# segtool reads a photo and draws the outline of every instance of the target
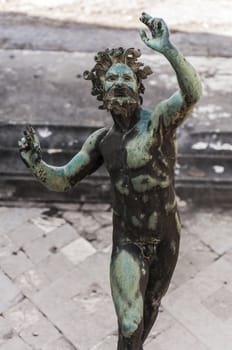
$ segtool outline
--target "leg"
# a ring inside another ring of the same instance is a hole
[[[140,250],[134,245],[130,243],[121,247],[114,247],[111,262],[111,267],[110,274],[112,294],[115,307],[118,319],[119,327],[119,333],[118,350],[142,350],[142,345],[141,338],[143,330],[144,297],[148,279],[148,269],[142,260]]]
[[[149,281],[148,282],[147,289],[145,297],[144,310],[144,328],[142,338],[142,342],[144,342],[148,335],[158,315],[159,307],[161,302],[161,298],[165,295],[171,280],[176,264],[178,256],[179,248],[179,235],[176,235],[175,239],[173,238],[168,241],[163,241],[157,246],[157,250],[156,259],[152,263],[150,267]]]

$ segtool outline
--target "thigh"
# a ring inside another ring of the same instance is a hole
[[[166,239],[161,241],[157,247],[156,253],[156,257],[150,266],[149,277],[147,288],[146,297],[147,301],[154,305],[159,304],[161,299],[165,294],[168,288],[176,265],[178,257],[179,249],[179,235],[177,234],[171,236],[171,239]]]
[[[143,315],[144,297],[148,279],[148,268],[142,258],[140,250],[134,244],[126,244],[126,245],[115,247],[114,251],[112,255],[110,273],[111,287],[113,299],[118,319],[120,325],[131,322],[138,324],[142,321]]]

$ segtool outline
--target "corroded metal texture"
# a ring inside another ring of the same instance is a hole
[[[144,92],[142,81],[152,71],[137,60],[141,53],[136,50],[119,48],[97,53],[95,67],[89,72],[85,72],[84,77],[93,81],[92,93],[103,102],[102,108],[106,108],[111,114],[114,122],[111,128],[103,128],[96,131],[88,137],[81,149],[71,161],[62,167],[55,167],[47,164],[42,160],[39,140],[34,130],[29,126],[20,142],[21,157],[37,178],[48,188],[55,191],[68,191],[87,175],[92,173],[104,163],[110,176],[113,193],[113,246],[110,273],[112,294],[119,325],[118,350],[141,350],[144,342],[157,317],[161,300],[168,288],[178,257],[180,231],[181,227],[174,186],[174,175],[176,159],[176,129],[187,117],[201,95],[201,85],[196,71],[170,41],[167,25],[162,19],[154,18],[144,13],[140,19],[150,30],[152,36],[150,40],[144,31],[140,33],[142,41],[152,49],[164,55],[169,61],[176,73],[180,89],[167,100],[161,102],[151,111],[142,108],[140,94]]]

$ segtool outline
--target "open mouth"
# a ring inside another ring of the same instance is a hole
[[[117,88],[115,88],[114,93],[114,97],[126,97],[126,94],[125,89]]]

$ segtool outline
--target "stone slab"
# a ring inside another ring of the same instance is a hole
[[[9,307],[17,303],[22,297],[22,295],[20,291],[16,285],[5,275],[0,271],[0,314],[1,314],[6,311]]]
[[[89,256],[93,254],[95,254],[96,250],[94,248],[88,241],[81,237],[76,240],[72,242],[68,245],[61,249],[62,254],[68,259],[75,265],[76,265],[83,261]]]
[[[15,337],[8,341],[2,345],[0,347],[1,350],[33,350],[33,348],[23,341],[20,337],[16,336]]]
[[[186,326],[184,327],[207,347],[212,350],[217,350],[221,348],[228,350],[231,348],[232,335],[231,330],[231,322],[226,326],[221,319],[206,308],[203,301],[221,288],[226,280],[231,284],[231,267],[226,260],[226,259],[222,258],[203,270],[193,279],[183,285],[175,291],[168,295],[163,301],[164,307],[178,320]]]

